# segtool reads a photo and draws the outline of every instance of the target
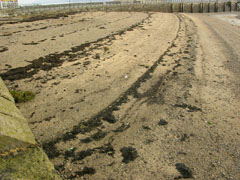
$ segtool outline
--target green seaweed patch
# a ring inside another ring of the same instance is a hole
[[[15,103],[21,103],[29,101],[35,98],[35,93],[31,91],[25,90],[27,91],[15,90],[10,90],[10,92],[13,97],[15,101]]]
[[[106,52],[110,50],[110,48],[108,47],[104,47],[104,51]]]

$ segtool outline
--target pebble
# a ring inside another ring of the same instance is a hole
[[[162,119],[158,122],[158,125],[163,126],[163,125],[167,125],[168,123],[166,120]]]

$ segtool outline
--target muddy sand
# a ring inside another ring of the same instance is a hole
[[[128,179],[139,180],[151,179],[158,180],[186,179],[211,180],[239,180],[240,174],[240,88],[240,26],[224,19],[229,18],[236,22],[238,14],[217,15],[201,14],[134,13],[122,12],[94,12],[90,13],[82,13],[59,18],[12,24],[5,24],[0,27],[0,75],[10,89],[30,90],[36,93],[35,99],[29,102],[17,104],[23,114],[27,119],[37,141],[41,144],[63,179],[81,179],[114,180]]]

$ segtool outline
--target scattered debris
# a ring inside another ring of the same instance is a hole
[[[108,47],[104,47],[104,51],[106,52],[110,50],[110,48]]]
[[[125,126],[124,122],[121,126],[114,130],[112,131],[115,132],[122,132],[128,129],[130,126],[131,125],[127,124]]]
[[[146,139],[145,144],[149,144],[155,141],[152,139]]]
[[[100,55],[101,54],[97,53],[94,58],[96,59],[100,59]]]
[[[144,125],[141,127],[146,130],[150,130],[152,129],[148,126]]]
[[[7,51],[9,49],[6,47],[0,46],[0,53]]]
[[[181,137],[180,140],[181,141],[183,142],[184,141],[189,137],[188,135],[184,133]]]
[[[94,151],[94,149],[87,149],[89,150],[84,150],[79,152],[75,155],[74,156],[74,160],[73,161],[83,160],[85,158],[92,155]]]
[[[113,147],[109,142],[108,144],[106,144],[103,146],[99,148],[96,148],[96,151],[97,149],[99,153],[104,153],[108,155],[113,157],[113,156],[115,153],[115,151]]]
[[[79,177],[83,176],[87,174],[92,175],[96,173],[96,170],[94,168],[88,167],[84,167],[82,171],[76,171],[74,176],[73,174],[70,178],[71,179],[78,177]]]
[[[175,104],[174,107],[177,107],[185,109],[189,112],[201,111],[201,112],[203,111],[199,108],[198,107],[186,104],[182,103],[184,104]]]
[[[37,45],[39,43],[35,42],[31,41],[33,42],[27,43],[23,43],[23,45]]]
[[[85,67],[91,63],[90,61],[86,61],[84,62],[83,63],[84,68]]]
[[[68,159],[69,157],[73,157],[75,153],[76,148],[75,147],[71,147],[66,150],[64,155],[65,159]]]

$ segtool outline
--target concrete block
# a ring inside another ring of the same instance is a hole
[[[12,97],[4,83],[0,77],[0,97],[2,97],[10,101],[14,102],[14,101],[13,97]]]
[[[36,144],[35,139],[26,121],[26,119],[22,118],[18,118],[12,117],[8,115],[5,115],[1,113],[0,116],[0,153],[3,153],[11,150],[12,149],[27,147],[32,145]]]
[[[21,113],[17,108],[12,97],[7,88],[3,82],[0,77],[0,88],[1,92],[0,97],[0,153],[6,152],[12,150],[10,149],[26,147],[31,145],[36,144],[35,139],[30,129],[26,120]]]

